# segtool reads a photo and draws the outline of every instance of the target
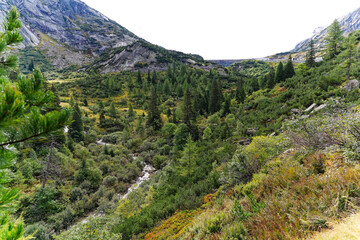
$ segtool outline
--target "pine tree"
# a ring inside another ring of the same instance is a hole
[[[288,61],[286,65],[285,64],[284,73],[284,79],[290,78],[294,76],[295,74],[294,66],[292,61],[292,57],[293,56],[289,55]]]
[[[176,112],[176,108],[173,108],[172,111],[172,121],[171,122],[176,124],[177,123]]]
[[[180,160],[179,161],[180,165],[179,169],[180,175],[188,177],[191,177],[194,171],[194,169],[196,165],[196,161],[198,157],[197,155],[198,151],[196,147],[196,145],[191,138],[191,136],[188,136],[187,139],[186,144],[182,152],[182,156]]]
[[[347,76],[350,81],[351,73],[351,67],[353,62],[354,64],[355,60],[353,59],[354,55],[354,51],[356,42],[356,37],[352,34],[351,34],[347,37],[346,41],[345,46],[346,47],[347,59],[345,63],[346,64],[347,72]]]
[[[147,79],[147,83],[151,83],[151,78],[150,69],[148,72]]]
[[[100,112],[99,121],[99,125],[100,127],[104,126],[105,122],[105,118],[104,113],[103,111]]]
[[[157,73],[155,72],[153,72],[151,81],[153,85],[156,85],[157,83]]]
[[[311,39],[309,44],[309,48],[306,55],[306,59],[305,64],[310,68],[314,67],[316,63],[315,60],[315,52],[314,41],[315,40]]]
[[[221,104],[221,90],[218,83],[216,79],[215,78],[212,82],[210,93],[209,106],[209,111],[210,113],[214,113],[220,110]]]
[[[19,220],[13,223],[9,215],[9,207],[11,207],[13,202],[19,195],[19,191],[14,188],[9,188],[5,185],[11,180],[7,175],[7,168],[13,165],[14,154],[9,149],[9,145],[23,142],[40,137],[48,136],[62,130],[69,120],[71,112],[68,108],[60,111],[52,111],[42,115],[41,110],[54,99],[53,93],[43,91],[43,86],[44,80],[39,70],[35,68],[33,74],[29,77],[19,76],[17,81],[11,81],[7,75],[10,69],[17,68],[18,59],[16,55],[9,55],[7,48],[21,42],[23,39],[20,33],[21,25],[19,13],[15,7],[11,8],[5,17],[2,30],[0,37],[1,46],[0,51],[3,55],[0,61],[0,75],[1,79],[0,90],[0,159],[0,216],[0,239],[8,240],[25,239],[31,239],[22,237],[24,230],[24,224]]]
[[[260,88],[259,83],[257,78],[253,78],[250,80],[252,92],[255,92],[259,90]]]
[[[184,123],[189,127],[191,126],[191,122],[194,118],[194,114],[193,105],[191,97],[191,94],[189,88],[186,91],[184,98],[183,105],[183,109]]]
[[[151,126],[155,129],[153,130],[157,130],[161,129],[162,123],[159,109],[158,108],[158,100],[155,88],[153,87],[152,87],[150,100],[149,104],[149,108],[147,124],[149,126]]]
[[[71,137],[72,138],[76,141],[79,142],[83,140],[84,139],[83,130],[83,124],[81,116],[81,111],[77,103],[76,103],[73,110],[72,119],[73,121],[69,127],[69,133]]]
[[[109,109],[109,114],[112,118],[116,118],[117,114],[117,112],[115,106],[113,102],[111,102]]]
[[[133,107],[131,103],[129,103],[128,117],[131,118],[133,118],[135,115],[135,111],[134,113]]]
[[[341,30],[341,26],[338,20],[336,18],[329,28],[329,32],[325,40],[327,44],[326,46],[327,58],[330,59],[334,58],[339,52],[339,47],[343,38],[342,39],[342,35],[343,31]]]
[[[243,103],[246,97],[246,95],[243,84],[243,80],[241,79],[240,78],[237,82],[236,89],[236,99],[239,103]]]
[[[271,89],[275,86],[275,71],[273,67],[271,67],[268,75],[267,76],[267,86],[270,90]]]
[[[283,64],[284,63],[280,62],[277,67],[275,75],[275,82],[278,83],[283,82],[285,80],[284,75],[284,69]]]
[[[35,68],[34,61],[32,58],[28,67],[29,72],[32,72]]]
[[[137,73],[137,78],[136,82],[139,87],[141,87],[143,82],[142,79],[141,73],[139,69]]]

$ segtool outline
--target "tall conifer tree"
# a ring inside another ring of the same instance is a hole
[[[209,107],[209,111],[210,113],[214,113],[220,110],[221,104],[221,90],[218,83],[216,79],[213,79],[210,92]]]
[[[158,100],[155,88],[153,87],[152,87],[150,100],[149,104],[149,108],[147,124],[149,126],[151,126],[155,129],[153,130],[158,130],[161,128],[162,124],[161,119],[160,112],[158,108]]]
[[[284,71],[284,79],[290,78],[294,76],[295,74],[294,66],[293,64],[292,57],[293,56],[289,55],[288,61],[285,66]]]
[[[275,75],[275,82],[278,83],[283,82],[285,78],[284,77],[284,67],[282,62],[280,62],[277,67]]]
[[[341,30],[341,26],[338,20],[336,18],[331,25],[329,29],[329,32],[325,40],[327,44],[326,47],[327,57],[330,59],[334,58],[339,52],[339,47],[343,38],[342,35],[343,31]]]
[[[310,68],[314,67],[315,65],[315,52],[314,41],[315,40],[311,39],[309,44],[309,48],[306,55],[306,59],[305,64]]]
[[[77,103],[76,102],[73,110],[72,119],[73,121],[69,127],[69,133],[72,138],[76,141],[82,141],[84,137],[83,134],[83,124],[81,116],[81,111]]]

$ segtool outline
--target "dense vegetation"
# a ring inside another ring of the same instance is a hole
[[[328,47],[324,53],[324,61],[316,63],[311,42],[306,62],[294,66],[291,55],[286,63],[268,63],[256,61],[246,61],[229,67],[226,74],[214,70],[206,71],[174,62],[163,72],[126,72],[100,75],[96,71],[80,72],[66,71],[48,74],[54,78],[46,82],[37,68],[28,78],[3,79],[3,89],[13,89],[13,94],[1,94],[3,118],[10,123],[1,125],[2,129],[13,130],[1,134],[2,146],[12,144],[17,151],[3,159],[14,159],[8,172],[11,177],[8,187],[17,187],[22,192],[17,205],[11,216],[24,219],[26,230],[21,223],[15,223],[17,237],[4,239],[18,239],[23,234],[41,239],[288,239],[309,237],[311,233],[328,227],[328,222],[345,216],[356,209],[360,195],[358,155],[360,125],[358,111],[359,91],[357,87],[344,87],[349,81],[359,77],[359,33],[354,33],[344,39],[339,36],[336,20],[328,37]],[[155,169],[150,180],[124,197],[122,197],[141,175],[142,169],[150,163]],[[57,130],[61,129],[57,134],[37,141],[25,141]],[[72,122],[68,122],[69,110],[59,110],[65,106],[72,107]],[[38,61],[29,61],[25,72],[32,70]],[[175,55],[169,54],[163,63],[173,62]],[[17,195],[15,190],[10,190],[10,201]],[[10,99],[14,100],[14,107],[7,109]],[[11,220],[5,218],[4,226],[11,224]],[[10,149],[3,149],[1,154],[8,154]],[[68,128],[61,130],[66,122]]]

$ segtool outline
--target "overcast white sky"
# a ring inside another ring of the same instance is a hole
[[[262,57],[281,52],[289,51],[294,48],[297,43],[311,36],[314,29],[320,26],[330,25],[335,18],[339,18],[359,8],[360,4],[359,0],[235,0],[96,0],[81,0],[91,7],[99,11],[140,37],[152,43],[170,49],[190,53],[199,54],[206,59],[236,59]]]

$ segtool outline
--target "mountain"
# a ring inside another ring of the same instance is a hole
[[[315,30],[313,36],[303,41],[296,45],[292,52],[299,52],[303,51],[307,49],[310,41],[312,39],[314,39],[315,43],[315,47],[320,48],[325,44],[324,40],[329,30],[330,25],[327,27],[320,27],[316,29]],[[346,35],[354,31],[360,30],[360,8],[358,8],[358,9],[339,19],[339,22],[342,27],[343,33],[343,35]]]
[[[158,60],[169,54],[168,50],[156,51],[147,51],[149,45],[154,46],[152,50],[158,50],[159,48],[143,40],[125,28],[78,0],[49,0],[45,1],[39,0],[0,0],[0,16],[2,19],[12,4],[19,9],[23,26],[22,33],[25,39],[24,44],[20,46],[20,60],[25,59],[21,64],[24,70],[29,64],[29,59],[33,59],[35,65],[39,65],[47,69],[52,67],[56,69],[63,69],[73,65],[78,66],[100,64],[95,67],[103,72],[108,72],[124,70],[132,70],[136,68],[135,66],[147,66],[150,70],[159,69],[166,69],[168,61],[165,64]],[[184,63],[203,62],[203,59],[193,55],[187,55],[182,57]],[[120,48],[124,53],[119,55]],[[169,55],[178,55],[173,52]],[[132,52],[132,54],[126,54],[126,52]]]

